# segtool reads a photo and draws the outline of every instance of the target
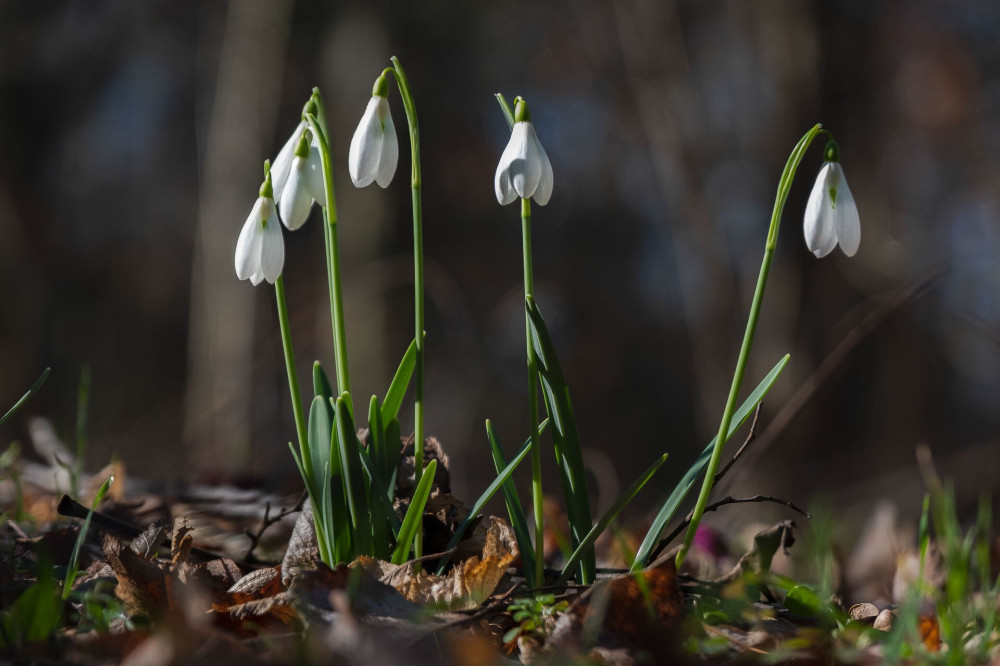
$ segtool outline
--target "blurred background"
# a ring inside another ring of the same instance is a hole
[[[396,91],[389,97],[401,142],[400,167],[390,188],[355,190],[346,171],[347,148],[377,75],[396,54],[408,72],[419,115],[423,156],[427,310],[427,426],[450,453],[454,494],[472,500],[494,475],[482,421],[492,418],[508,450],[527,437],[519,215],[515,206],[499,207],[493,193],[493,170],[510,134],[492,93],[526,97],[556,176],[551,203],[533,210],[536,292],[566,370],[600,505],[605,506],[664,450],[672,457],[631,510],[636,519],[656,506],[717,430],[757,276],[778,177],[795,141],[817,121],[835,133],[862,222],[861,250],[816,261],[802,242],[801,213],[822,159],[822,140],[807,154],[791,193],[743,395],[786,353],[793,358],[764,404],[753,452],[727,478],[720,493],[776,494],[806,506],[818,498],[863,514],[881,497],[916,515],[923,489],[913,449],[928,443],[942,474],[957,478],[961,507],[996,489],[1000,462],[1000,8],[993,2],[606,1],[502,2],[93,1],[0,4],[0,404],[12,405],[46,365],[54,369],[47,385],[0,437],[25,441],[30,416],[45,416],[71,441],[81,368],[90,366],[88,468],[120,456],[132,475],[164,483],[229,482],[294,492],[301,486],[285,443],[295,437],[272,289],[238,281],[232,265],[236,239],[258,192],[264,158],[273,158],[290,133],[314,84],[323,89],[332,133],[351,367],[356,400],[383,393],[412,334],[412,235],[405,117]],[[301,379],[316,359],[333,368],[320,213],[315,210],[305,228],[286,235],[285,277]],[[551,490],[557,489],[551,456],[545,457]]]

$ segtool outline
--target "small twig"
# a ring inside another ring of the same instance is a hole
[[[473,621],[493,612],[499,607],[504,605],[514,592],[516,590],[524,585],[523,581],[518,581],[511,586],[508,590],[488,604],[477,609],[468,616],[447,621],[431,630],[430,633],[435,634],[443,630],[451,629]]]
[[[732,504],[753,503],[776,503],[787,507],[797,512],[807,518],[811,518],[810,514],[800,508],[790,501],[771,496],[760,495],[742,498],[727,497],[705,507],[705,512],[715,511],[724,506]],[[690,523],[693,514],[689,513],[685,519],[679,524],[665,537],[661,539],[648,561],[656,561],[659,555],[667,545],[681,534]]]
[[[409,560],[400,566],[404,566],[425,561],[437,559],[444,557],[449,557],[457,551],[457,545],[446,551],[432,554],[428,554]]]
[[[242,559],[248,562],[257,560],[253,553],[264,533],[269,527],[279,522],[288,515],[301,511],[307,496],[307,491],[303,491],[295,505],[289,508],[282,509],[278,514],[273,517],[270,516],[270,502],[265,503],[265,511],[260,525],[256,531],[252,533],[249,529],[244,530],[244,534],[250,539],[250,543]]]
[[[754,413],[750,428],[746,438],[731,460],[716,474],[713,481],[713,485],[717,484],[733,465],[742,455],[752,442],[756,439],[758,431],[757,430],[758,420],[760,415],[763,402],[759,402],[756,407]]]

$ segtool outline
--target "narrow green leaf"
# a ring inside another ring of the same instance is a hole
[[[333,414],[328,400],[321,395],[316,395],[311,403],[308,417],[306,450],[301,451],[301,458],[307,477],[306,481],[310,494],[315,498],[322,497],[322,473],[329,465],[330,445],[333,426]]]
[[[314,395],[323,397],[328,400],[335,395],[331,384],[328,377],[322,367],[319,361],[315,361],[313,368],[313,377]]]
[[[498,489],[508,480],[515,469],[521,463],[531,450],[531,442],[530,437],[512,460],[498,475],[476,501],[466,517],[456,530],[445,549],[449,550],[458,543],[471,523],[479,514]],[[439,565],[438,573],[443,574],[450,557],[445,556]],[[546,420],[541,427],[545,426]]]
[[[398,475],[399,461],[402,450],[402,444],[399,420],[395,418],[385,423],[385,431],[384,442],[385,440],[387,458],[386,463],[386,488],[389,501],[393,502],[395,495],[396,480]]]
[[[341,466],[353,531],[354,555],[371,555],[371,527],[369,509],[367,499],[368,490],[365,486],[359,451],[359,446],[348,400],[343,396],[337,399],[335,419],[339,444]]]
[[[643,569],[650,554],[656,546],[662,532],[708,464],[715,446],[716,437],[710,442],[681,479],[656,516],[636,555],[632,568],[633,572]],[[730,425],[729,438],[744,423],[763,399],[786,365],[790,357],[786,354],[770,371],[738,409],[734,415]]]
[[[399,565],[407,561],[411,546],[414,540],[417,529],[422,525],[423,512],[431,491],[438,461],[432,460],[425,469],[420,482],[415,489],[410,504],[402,522],[399,532],[395,549],[392,555],[391,563]]]
[[[416,340],[412,341],[404,354],[382,402],[381,412],[383,422],[388,423],[391,419],[396,419],[415,367],[417,349]]]
[[[523,570],[530,588],[537,586],[538,582],[531,580],[534,576],[534,552],[527,518],[512,479],[508,478],[502,486],[505,502],[522,560]],[[499,476],[507,464],[491,421],[486,419],[486,428],[496,471]]]
[[[570,524],[571,542],[574,549],[578,547],[593,524],[584,463],[569,390],[555,349],[543,318],[534,300],[529,295],[525,304],[528,317],[530,337],[536,354],[543,396],[547,411],[553,422],[553,442]],[[586,584],[594,581],[596,574],[596,559],[593,550],[585,552],[579,563],[581,583]]]
[[[46,367],[41,374],[27,391],[0,419],[0,426],[4,423],[15,413],[39,390],[46,380],[51,371],[51,367]]]
[[[78,566],[79,554],[87,535],[93,514],[96,509],[107,493],[114,480],[113,474],[105,481],[99,489],[94,499],[90,510],[79,533],[71,554],[65,581],[63,586],[62,599],[65,600],[68,596],[70,592],[78,570]]]
[[[502,110],[510,128],[513,129],[514,124],[514,118],[513,111],[508,103],[502,93],[495,93],[495,96]]]
[[[567,560],[556,584],[561,585],[566,583],[572,574],[578,562],[588,549],[592,549],[595,542],[608,526],[621,512],[652,477],[667,459],[669,454],[665,453],[656,461],[623,493],[594,526]]]
[[[363,448],[360,448],[359,454],[366,477],[372,483],[373,510],[376,504],[387,510],[387,519],[390,525],[393,538],[397,537],[401,524],[393,509],[393,503],[389,498],[389,494],[386,490],[383,482],[379,479],[376,466],[374,462]]]

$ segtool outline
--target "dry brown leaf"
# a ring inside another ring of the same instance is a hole
[[[509,526],[500,518],[490,517],[490,525],[481,555],[472,557],[455,566],[444,576],[429,574],[425,571],[414,573],[412,565],[408,564],[399,566],[365,557],[359,558],[357,565],[397,590],[410,602],[450,610],[467,610],[479,607],[494,591],[516,554],[516,549],[510,549],[513,538]]]
[[[931,652],[936,652],[940,651],[942,641],[941,640],[939,623],[936,615],[932,613],[920,615],[918,623],[920,634],[926,649]]]
[[[156,546],[162,535],[162,530],[154,525],[128,545],[109,534],[104,534],[103,549],[105,558],[118,581],[115,592],[130,611],[146,615],[155,615],[178,608],[181,595],[191,598],[190,592],[207,594],[213,603],[222,600],[234,583],[242,578],[243,573],[232,560],[223,558],[195,564],[183,561],[191,536],[181,520],[172,540],[177,549],[171,561],[155,559]],[[153,554],[152,559],[144,556],[148,548]]]
[[[302,511],[296,520],[281,567],[282,582],[287,586],[295,575],[301,571],[315,569],[320,558],[313,520],[313,513],[310,500],[307,498],[304,502]]]

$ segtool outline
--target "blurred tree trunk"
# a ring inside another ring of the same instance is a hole
[[[261,141],[272,137],[284,66],[291,0],[240,0],[229,3],[213,86],[202,84],[203,106],[211,109],[201,148],[202,162],[200,203],[192,266],[187,384],[185,399],[184,435],[187,469],[203,472],[223,468],[238,469],[248,462],[251,438],[253,350],[256,289],[236,278],[233,265],[236,240],[263,178],[262,156],[272,153]],[[271,291],[265,283],[258,289]]]

